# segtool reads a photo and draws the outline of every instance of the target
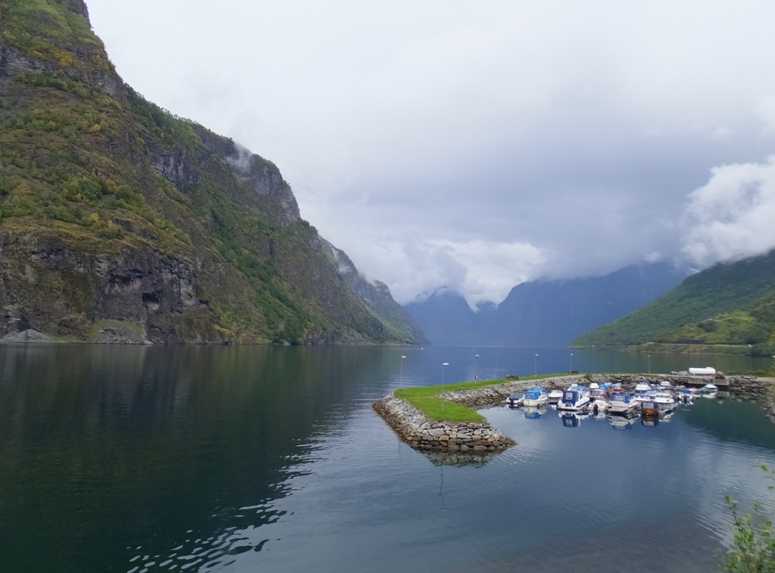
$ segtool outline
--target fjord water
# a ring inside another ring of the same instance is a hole
[[[722,369],[767,369],[771,360],[737,357],[651,355],[559,349],[338,347],[328,348],[236,347],[127,347],[123,346],[0,346],[0,540],[3,568],[10,571],[264,571],[275,572],[410,571],[709,571],[718,567],[718,554],[728,542],[730,519],[724,495],[742,500],[772,499],[758,463],[775,465],[775,429],[753,403],[701,400],[654,428],[637,422],[628,430],[614,430],[607,420],[584,419],[578,427],[565,427],[554,411],[535,421],[503,406],[482,412],[519,444],[481,466],[441,466],[404,445],[372,410],[371,403],[398,387],[568,370],[636,372],[680,370],[692,365],[713,365]]]

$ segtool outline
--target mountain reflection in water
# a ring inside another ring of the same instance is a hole
[[[472,464],[440,460],[409,449],[371,409],[371,403],[401,385],[439,384],[441,362],[449,362],[447,381],[504,376],[530,373],[534,367],[534,349],[431,348],[131,347],[49,345],[0,347],[0,536],[4,567],[10,571],[318,571],[491,571],[514,570],[636,571],[705,571],[714,568],[730,523],[723,496],[729,494],[744,502],[769,495],[757,462],[775,463],[775,430],[752,403],[701,401],[654,428],[632,425],[628,431],[615,431],[608,420],[591,417],[569,430],[553,411],[528,420],[522,411],[496,407],[483,412],[493,424],[519,443],[504,453]],[[633,358],[574,351],[574,366],[608,371]],[[540,349],[546,372],[567,369],[566,349]],[[611,545],[627,546],[627,564],[611,562]],[[671,356],[663,365],[671,370],[681,365]]]

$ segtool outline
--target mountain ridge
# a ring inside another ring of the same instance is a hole
[[[545,347],[566,345],[592,328],[628,313],[655,298],[680,282],[685,274],[668,263],[643,263],[629,266],[604,276],[554,280],[546,279],[518,284],[512,289],[507,297],[497,306],[490,304],[480,305],[479,312],[472,311],[461,295],[452,291],[434,293],[422,302],[410,303],[404,306],[433,343],[459,345],[473,344],[530,347]]]
[[[675,288],[633,313],[586,333],[573,343],[579,346],[623,346],[643,344],[650,342],[680,342],[705,343],[709,340],[716,344],[766,344],[768,339],[775,340],[775,311],[770,310],[773,305],[771,300],[775,295],[775,249],[764,254],[731,261],[720,262],[689,277]],[[726,339],[714,334],[721,325],[726,325]]]

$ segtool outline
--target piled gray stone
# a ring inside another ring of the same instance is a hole
[[[758,405],[764,409],[765,413],[771,422],[775,423],[775,398],[773,395],[773,386],[775,379],[771,378],[759,378],[751,376],[735,376],[729,378],[729,390],[736,395],[741,395],[755,401]]]
[[[406,401],[392,394],[374,403],[374,408],[397,433],[402,440],[416,450],[456,453],[464,454],[468,452],[475,454],[499,451],[515,445],[514,441],[486,422],[463,422],[437,421],[429,419],[419,410]]]

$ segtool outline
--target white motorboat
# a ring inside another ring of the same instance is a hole
[[[607,400],[611,394],[611,388],[608,383],[604,383],[600,385],[596,383],[592,383],[589,390],[590,394],[590,399],[594,402],[599,400],[603,401],[607,401]]]
[[[631,395],[622,393],[614,393],[611,398],[608,410],[612,414],[627,414],[636,410],[639,406],[638,402]]]
[[[693,401],[695,394],[691,389],[685,388],[681,393],[679,397],[681,403],[685,405],[689,406],[693,405]]]
[[[599,417],[604,417],[608,411],[610,406],[609,402],[604,399],[599,398],[590,403],[590,409]]]
[[[646,392],[651,389],[651,388],[650,384],[644,381],[641,381],[636,384],[635,391],[637,393],[641,393]]]
[[[557,405],[557,410],[577,411],[582,409],[589,405],[590,401],[589,392],[585,387],[574,385],[564,392],[562,397]]]
[[[664,413],[665,412],[671,411],[676,407],[676,403],[671,392],[667,391],[657,391],[652,398],[654,402],[656,402],[659,408],[660,412]]]
[[[552,389],[548,394],[548,402],[554,404],[559,402],[563,395],[563,391],[558,389]]]
[[[654,396],[656,395],[656,391],[650,389],[646,391],[637,391],[633,394],[632,399],[640,404],[643,402],[653,400]]]
[[[537,387],[525,392],[522,401],[523,406],[528,407],[538,407],[546,405],[548,401],[548,394],[545,388]]]

